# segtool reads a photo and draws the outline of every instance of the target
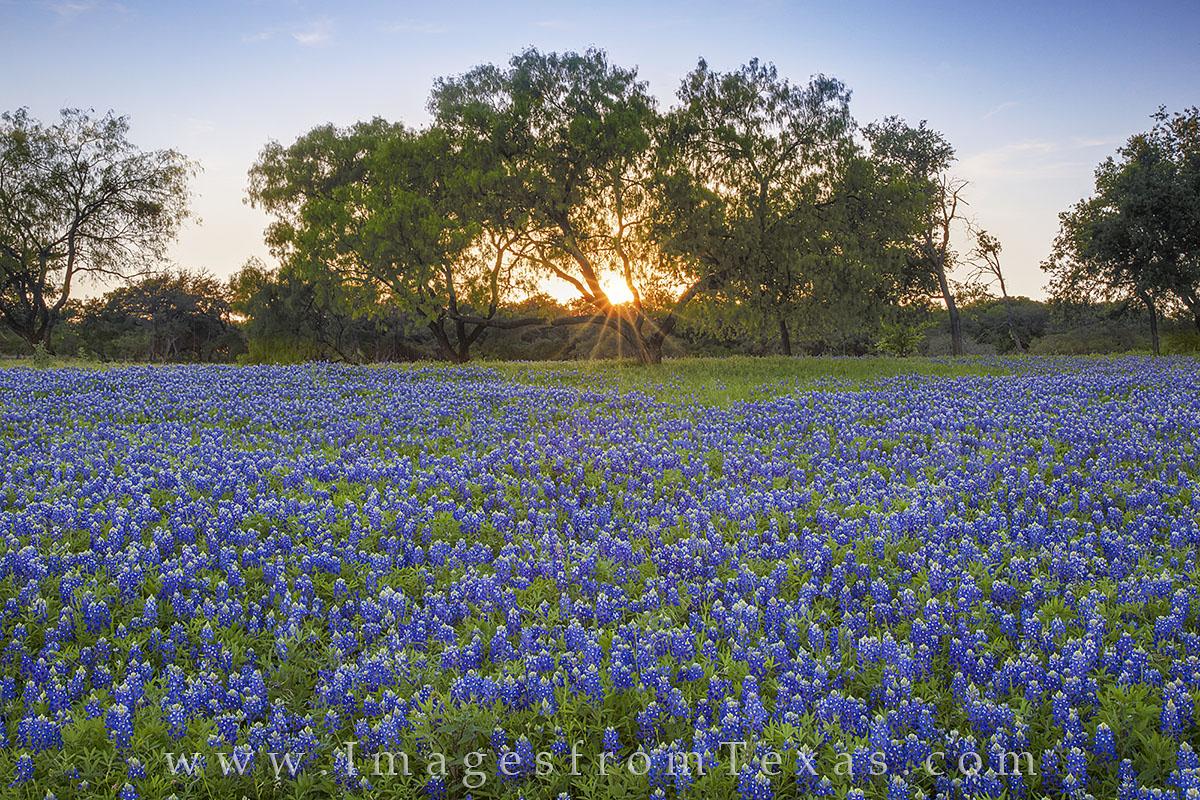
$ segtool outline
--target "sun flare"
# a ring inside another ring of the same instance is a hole
[[[604,291],[613,305],[622,305],[632,302],[634,298],[632,293],[628,286],[620,276],[615,274],[608,274],[601,277],[601,287]],[[579,293],[575,288],[564,281],[556,279],[549,279],[542,284],[543,291],[557,302],[568,303],[579,299]]]

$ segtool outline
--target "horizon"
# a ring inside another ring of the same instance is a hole
[[[638,14],[628,2],[601,9],[534,3],[433,9],[360,2],[345,5],[297,2],[220,3],[198,8],[98,1],[0,2],[0,67],[16,79],[0,87],[0,110],[28,107],[34,116],[49,122],[66,106],[115,112],[130,117],[132,142],[144,148],[176,148],[203,168],[193,183],[192,215],[171,251],[172,265],[227,278],[252,255],[274,265],[262,238],[268,216],[246,204],[246,172],[269,139],[287,143],[316,125],[331,122],[340,126],[378,115],[417,128],[427,123],[426,99],[436,77],[461,73],[480,63],[501,63],[530,45],[549,52],[601,48],[619,65],[635,67],[663,108],[671,106],[678,83],[702,56],[713,68],[730,69],[757,57],[796,83],[822,72],[842,80],[852,92],[851,111],[860,126],[889,115],[925,121],[945,134],[959,154],[952,173],[968,182],[969,215],[1000,239],[1010,293],[1044,299],[1046,278],[1039,267],[1058,228],[1057,214],[1091,192],[1094,168],[1133,134],[1148,129],[1155,109],[1177,110],[1200,103],[1200,6],[1170,3],[1088,7],[991,9],[936,3],[904,10],[879,2],[832,9],[758,2],[736,12],[712,3],[668,3]],[[108,287],[89,285],[83,294],[94,295]]]

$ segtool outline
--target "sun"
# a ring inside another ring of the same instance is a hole
[[[633,295],[628,286],[623,279],[618,276],[607,276],[601,280],[601,285],[613,305],[622,305],[630,303],[634,300]]]
[[[632,302],[634,297],[628,286],[620,275],[610,273],[602,276],[600,282],[602,288],[614,306],[624,305]],[[550,278],[541,283],[541,287],[544,292],[558,302],[566,304],[579,299],[579,294],[577,290],[566,282],[555,278]]]

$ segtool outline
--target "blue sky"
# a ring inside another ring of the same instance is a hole
[[[635,65],[662,101],[669,103],[681,78],[702,55],[714,68],[731,68],[753,57],[775,62],[783,74],[800,81],[819,71],[840,78],[853,90],[852,111],[861,125],[888,114],[930,120],[958,149],[957,175],[969,181],[969,212],[1004,243],[1004,263],[1012,292],[1041,297],[1044,279],[1038,268],[1056,230],[1058,212],[1089,191],[1093,167],[1132,133],[1149,127],[1148,117],[1160,104],[1175,109],[1200,103],[1200,3],[919,3],[869,2],[635,3],[501,2],[407,3],[256,0],[199,3],[86,0],[0,0],[0,109],[26,106],[46,120],[66,105],[116,111],[131,116],[133,141],[144,147],[175,147],[201,163],[194,208],[202,222],[187,226],[172,254],[179,265],[228,276],[250,255],[268,256],[261,240],[265,217],[244,203],[247,169],[267,139],[289,140],[318,123],[344,124],[378,115],[416,125],[426,122],[425,102],[434,77],[460,73],[482,62],[499,62],[528,45],[550,50],[604,47],[616,63]]]

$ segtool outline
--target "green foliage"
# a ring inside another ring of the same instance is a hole
[[[1047,304],[1022,297],[1011,297],[1006,300],[995,298],[989,298],[964,306],[962,310],[964,332],[977,343],[989,345],[995,352],[1006,353],[1015,352],[1016,348],[1010,328],[1010,320],[1018,338],[1026,348],[1033,342],[1051,332],[1052,310]]]
[[[530,48],[501,65],[487,64],[436,83],[430,103],[434,124],[417,132],[379,118],[341,129],[326,125],[306,133],[289,146],[270,142],[251,171],[251,200],[273,216],[267,238],[287,273],[344,295],[353,313],[378,318],[401,316],[427,329],[440,356],[464,362],[487,331],[592,323],[615,335],[633,358],[657,363],[689,304],[699,302],[716,316],[690,315],[687,324],[699,336],[722,334],[777,343],[789,355],[794,339],[810,352],[869,352],[881,319],[900,301],[928,291],[929,271],[912,270],[913,243],[928,229],[935,170],[953,151],[925,125],[911,130],[891,119],[874,127],[872,155],[855,144],[847,87],[826,75],[796,86],[757,59],[730,73],[714,72],[703,61],[681,84],[678,106],[662,115],[637,71],[612,64],[602,50],[548,54]],[[553,317],[506,314],[503,306],[551,279],[577,292],[578,307]],[[614,281],[629,299],[614,302]]]
[[[905,268],[901,285],[909,298],[939,296],[947,309],[953,353],[959,355],[965,353],[954,283],[950,275],[958,263],[958,255],[953,247],[955,228],[961,224],[965,181],[951,176],[949,170],[955,159],[954,149],[943,135],[929,127],[924,120],[914,127],[894,116],[867,126],[865,133],[873,156],[907,204],[912,204],[916,222],[905,242]]]
[[[224,287],[210,276],[179,271],[150,276],[110,291],[102,297],[83,304],[71,324],[86,350],[105,360],[144,361],[230,361],[241,352],[244,345],[231,320],[231,309]]]
[[[1068,355],[1138,351],[1147,352],[1152,348],[1148,331],[1148,312],[1138,304],[1122,303],[1088,304],[1053,303],[1043,306],[1051,312],[1043,335],[1033,340],[1029,348],[1029,353],[1041,355],[1063,354]],[[1177,323],[1167,322],[1163,328],[1169,331],[1178,327]]]
[[[645,362],[660,360],[663,342],[675,324],[670,306],[691,296],[674,287],[696,282],[699,263],[665,257],[651,234],[651,221],[659,215],[658,160],[663,124],[646,86],[634,70],[612,64],[602,50],[546,54],[531,48],[513,56],[505,67],[485,64],[457,77],[438,80],[431,103],[437,125],[449,132],[450,140],[468,152],[483,152],[502,167],[501,177],[493,182],[497,202],[488,208],[487,218],[511,237],[517,269],[531,283],[549,279],[563,282],[578,294],[582,319],[591,319],[624,339],[634,356]],[[630,296],[627,303],[615,303],[605,285],[618,280]]]
[[[848,90],[837,80],[820,75],[802,87],[779,77],[774,66],[754,61],[730,73],[715,72],[703,61],[685,78],[679,94],[681,105],[670,115],[663,150],[663,203],[655,228],[665,250],[715,265],[724,291],[745,308],[774,318],[781,303],[788,304],[807,290],[810,271],[800,264],[800,256],[820,239],[824,225],[817,214],[854,152]]]
[[[33,354],[32,361],[35,367],[40,369],[44,369],[52,365],[52,357],[45,344],[41,342],[39,342],[33,346]]]
[[[294,363],[313,360],[343,361],[347,362],[413,360],[427,355],[430,342],[413,335],[411,320],[403,314],[379,312],[369,317],[355,311],[355,298],[326,276],[309,279],[288,267],[273,271],[252,259],[231,279],[229,292],[233,309],[245,319],[242,327],[247,340],[247,351],[243,359],[249,363]]]
[[[1042,266],[1052,277],[1051,291],[1055,298],[1074,301],[1135,299],[1149,309],[1152,319],[1179,306],[1186,308],[1200,330],[1200,190],[1200,110],[1194,107],[1170,116],[1163,108],[1154,115],[1155,124],[1150,131],[1132,136],[1114,157],[1109,157],[1096,169],[1094,193],[1060,215],[1061,226],[1052,254]]]
[[[195,167],[173,150],[141,151],[128,141],[129,121],[110,112],[98,118],[78,109],[63,109],[59,122],[47,125],[31,117],[26,108],[0,114],[0,206],[6,211],[0,215],[0,307],[6,326],[32,345],[50,346],[52,333],[79,281],[84,277],[125,278],[144,273],[164,258],[165,251],[188,212],[188,181]]]
[[[487,228],[482,209],[489,194],[490,177],[479,148],[454,147],[441,128],[413,132],[400,125],[377,119],[342,129],[329,125],[315,128],[286,148],[274,142],[266,146],[251,171],[250,199],[274,217],[266,237],[289,277],[320,288],[332,307],[342,306],[358,317],[393,318],[402,314],[429,328],[443,356],[463,361],[484,329],[481,325],[463,326],[460,317],[486,304],[489,317],[499,304],[507,241],[499,231]],[[326,345],[336,350],[343,349],[327,340]]]
[[[239,361],[246,364],[298,364],[307,362],[328,360],[318,343],[312,340],[283,337],[262,337],[248,340],[247,349]]]
[[[894,322],[885,322],[882,327],[882,332],[877,346],[882,352],[899,357],[907,357],[915,354],[924,335],[924,326],[900,321]]]
[[[1163,339],[1163,352],[1170,354],[1192,354],[1200,352],[1200,334],[1193,330],[1185,330],[1165,335]]]
[[[754,61],[730,73],[716,73],[703,62],[685,79],[679,94],[681,106],[670,114],[663,150],[663,209],[654,226],[664,250],[712,265],[716,278],[711,299],[699,314],[689,314],[689,323],[698,330],[774,342],[783,353],[791,354],[795,342],[808,351],[865,352],[880,317],[905,292],[901,243],[911,236],[919,219],[910,185],[892,178],[853,142],[848,90],[836,79],[818,75],[806,85],[795,85],[778,75],[774,67]]]

